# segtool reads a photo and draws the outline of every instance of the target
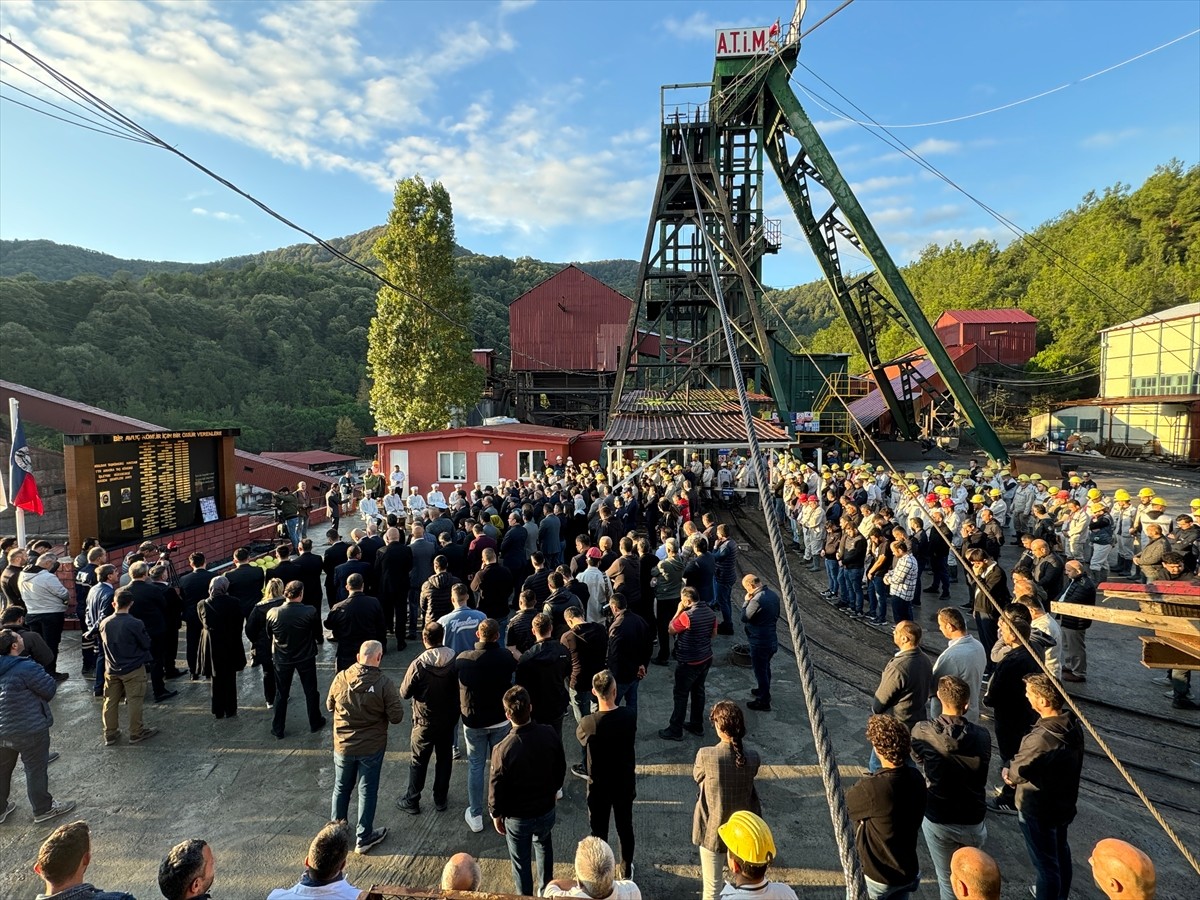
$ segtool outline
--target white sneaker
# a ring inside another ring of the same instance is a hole
[[[9,800],[6,807],[0,814],[0,824],[3,824],[7,819],[16,809],[16,802]]]
[[[471,831],[475,833],[479,833],[483,831],[483,820],[482,816],[473,816],[469,807],[464,810],[464,818]]]
[[[556,800],[561,800],[563,797],[563,791],[560,787],[556,793]]]

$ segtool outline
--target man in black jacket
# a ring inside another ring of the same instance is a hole
[[[444,628],[439,622],[431,622],[421,632],[425,649],[410,665],[400,686],[400,697],[412,700],[411,760],[407,789],[396,805],[403,811],[414,815],[420,813],[420,799],[424,788],[431,756],[436,755],[433,790],[434,806],[439,811],[446,811],[452,770],[452,746],[455,728],[459,718],[459,689],[454,651],[444,646]]]
[[[950,599],[948,561],[953,541],[940,510],[932,510],[930,514],[931,526],[928,532],[927,546],[929,566],[932,576],[931,585],[922,592],[939,594],[939,600],[944,602]]]
[[[624,699],[626,705],[636,713],[638,708],[638,688],[641,680],[645,677],[653,646],[653,631],[643,618],[628,610],[627,601],[623,595],[614,593],[608,603],[613,619],[608,631],[607,668],[611,670],[617,680],[617,703]]]
[[[532,572],[523,582],[522,589],[532,590],[538,603],[543,604],[548,600],[552,591],[549,585],[549,577],[552,571],[547,568],[544,554],[540,550],[530,556],[530,563],[532,567]]]
[[[453,587],[463,582],[448,572],[448,560],[443,556],[439,555],[433,559],[433,574],[421,587],[421,619],[422,627],[432,621],[437,621],[454,610],[453,595]]]
[[[880,770],[861,779],[848,790],[845,797],[849,815],[856,826],[856,846],[870,896],[906,896],[918,887],[919,863],[916,850],[917,838],[925,811],[927,792],[924,778],[910,763],[911,743],[909,731],[901,722],[889,715],[871,715],[867,727],[867,737],[883,766]]]
[[[306,604],[312,606],[320,618],[322,602],[323,560],[320,554],[313,552],[313,541],[308,538],[302,538],[299,545],[300,552],[293,560],[299,571],[298,579],[304,586]]]
[[[556,641],[565,633],[568,627],[565,617],[566,610],[579,604],[578,596],[566,587],[565,580],[561,572],[551,572],[547,582],[551,592],[542,609],[543,613],[551,619],[552,625],[552,635]]]
[[[348,668],[356,662],[359,648],[365,641],[374,640],[386,645],[386,626],[382,608],[377,598],[364,593],[364,581],[360,573],[349,575],[347,585],[349,592],[346,599],[334,605],[324,623],[325,628],[329,629],[337,643],[335,671],[339,672]]]
[[[1086,632],[1093,622],[1089,619],[1058,615],[1061,628],[1062,643],[1061,656],[1064,681],[1078,683],[1086,681],[1087,667]],[[1072,560],[1062,567],[1067,579],[1061,594],[1051,594],[1049,598],[1063,602],[1094,606],[1096,601],[1096,586],[1087,569],[1078,561]]]
[[[588,779],[587,802],[590,833],[607,842],[610,810],[614,819],[619,841],[621,864],[620,879],[632,879],[634,849],[633,804],[636,794],[636,766],[635,751],[637,716],[631,709],[616,705],[616,680],[610,671],[604,669],[593,676],[592,691],[598,703],[598,711],[585,716],[577,725],[577,737],[584,749],[587,765],[584,775]]]
[[[487,616],[496,620],[500,628],[500,643],[505,645],[512,596],[514,588],[514,578],[505,566],[498,562],[496,550],[490,547],[482,549],[481,557],[482,567],[473,575],[470,586],[478,597],[478,609]]]
[[[237,599],[243,615],[246,618],[255,605],[264,597],[265,575],[263,568],[250,564],[250,552],[248,548],[242,547],[234,551],[233,557],[235,566],[226,572],[225,576],[229,583],[229,594]]]
[[[286,585],[292,581],[301,580],[302,571],[294,557],[294,546],[289,542],[280,543],[275,549],[274,556],[276,561],[273,567],[266,571],[266,579],[278,578]],[[315,606],[310,601],[308,604],[316,609],[319,617],[319,603]]]
[[[215,575],[206,569],[206,556],[198,551],[189,555],[190,572],[179,578],[178,590],[182,599],[182,616],[186,629],[186,657],[191,680],[197,680],[200,676],[197,664],[197,658],[202,628],[197,612],[197,604],[207,598],[209,585]]]
[[[1021,606],[1022,615],[1010,615],[1007,611],[1000,624],[1000,639],[1009,649],[997,664],[985,691],[983,703],[991,708],[995,727],[996,742],[1002,765],[1006,767],[1020,746],[1022,740],[1032,727],[1037,717],[1026,699],[1024,677],[1041,671],[1038,664],[1019,640],[1018,635],[1029,641],[1031,627],[1027,614]],[[1017,812],[1012,787],[1005,784],[995,796],[988,798],[988,807],[995,812],[1013,814]]]
[[[564,782],[566,765],[561,739],[551,727],[533,722],[530,696],[523,686],[514,686],[503,695],[505,716],[512,729],[492,751],[492,768],[488,796],[488,808],[495,830],[506,838],[513,872],[514,894],[540,896],[545,885],[553,876],[554,861],[552,831],[556,817],[556,796]]]
[[[960,847],[982,847],[987,835],[985,791],[991,756],[991,737],[985,729],[965,717],[970,701],[970,688],[964,680],[954,676],[944,676],[938,680],[937,695],[943,713],[938,718],[917,723],[912,727],[912,755],[925,774],[928,789],[925,817],[922,829],[938,879],[941,900],[954,900],[949,861]]]
[[[303,584],[296,579],[285,586],[285,604],[268,611],[266,618],[266,630],[272,641],[272,657],[277,683],[272,732],[277,739],[283,739],[293,675],[298,674],[305,695],[310,731],[317,732],[327,723],[321,712],[321,698],[318,690],[316,670],[317,641],[321,627],[320,620],[313,608],[303,603]]]
[[[551,726],[561,738],[562,725],[568,703],[566,680],[571,672],[571,656],[560,640],[552,636],[552,622],[544,613],[534,617],[532,625],[536,643],[519,658],[515,674],[515,683],[526,688],[533,704],[533,717],[535,722]]]
[[[533,634],[532,625],[533,618],[540,613],[536,604],[536,598],[531,590],[522,590],[518,600],[519,608],[512,616],[504,630],[505,637],[504,644],[515,652],[516,659],[532,646],[536,640]]]
[[[571,669],[568,679],[569,699],[574,717],[577,724],[592,712],[592,680],[595,674],[605,669],[607,660],[607,631],[602,624],[587,621],[580,605],[567,609],[565,616],[569,629],[561,636],[560,641],[570,655]],[[581,762],[573,765],[571,771],[578,777],[587,778],[587,749],[583,746]]]
[[[329,545],[322,556],[322,566],[324,573],[324,585],[326,600],[330,607],[337,602],[335,575],[336,568],[347,561],[347,552],[349,544],[343,540],[335,527],[330,529],[325,535]]]
[[[903,620],[896,625],[893,636],[897,652],[885,666],[872,701],[872,712],[876,714],[891,714],[909,728],[927,718],[929,697],[933,692],[932,664],[921,648],[922,628],[913,620]],[[873,754],[869,760],[868,769],[873,772],[879,769],[879,759]]]
[[[329,599],[330,607],[346,598],[348,593],[347,582],[350,575],[357,573],[363,576],[366,585],[371,569],[370,565],[363,561],[361,549],[356,545],[349,545],[347,549],[347,560],[334,569],[334,593]]]
[[[105,661],[104,701],[102,711],[105,745],[115,744],[120,738],[119,705],[124,700],[129,712],[129,738],[132,743],[138,743],[156,734],[158,729],[145,727],[142,716],[146,682],[146,667],[153,659],[152,642],[143,622],[131,615],[134,596],[129,586],[118,590],[114,596],[114,614],[104,619],[100,624],[101,643]]]
[[[986,671],[991,673],[993,665],[990,658],[992,646],[996,643],[999,618],[997,606],[1001,609],[1008,605],[1011,598],[1006,575],[996,562],[981,549],[976,548],[966,552],[966,558],[971,568],[972,602],[971,606],[977,628],[978,637],[989,657]]]
[[[503,698],[511,683],[516,664],[513,654],[498,643],[499,629],[494,619],[485,619],[477,628],[477,642],[474,649],[459,654],[455,661],[460,691],[460,710],[463,722],[463,733],[468,755],[468,806],[463,816],[472,832],[483,831],[483,814],[485,802],[485,770],[493,750],[508,733],[509,723],[505,716]]]
[[[408,630],[408,600],[413,563],[411,548],[402,541],[399,527],[389,527],[385,533],[385,547],[376,555],[374,579],[387,630],[395,633],[397,650],[403,650],[407,647],[405,637]]]
[[[1041,673],[1024,677],[1025,694],[1037,720],[1002,773],[1006,783],[1015,789],[1019,823],[1037,876],[1034,894],[1035,900],[1065,900],[1069,894],[1072,880],[1072,865],[1067,832],[1075,816],[1083,759],[1084,732],[1075,717],[1063,708],[1063,698],[1052,679]]]
[[[168,651],[166,643],[167,621],[163,594],[149,579],[149,567],[143,560],[132,564],[129,569],[130,582],[126,587],[132,598],[131,614],[142,621],[150,638],[152,657],[149,668],[153,694],[155,702],[162,702],[177,695],[178,691],[168,690],[165,684],[165,663]]]

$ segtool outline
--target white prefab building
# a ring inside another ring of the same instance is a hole
[[[1131,445],[1153,443],[1157,452],[1194,462],[1200,462],[1200,302],[1176,306],[1101,331],[1101,389],[1098,404],[1105,411],[1100,424],[1102,441]]]

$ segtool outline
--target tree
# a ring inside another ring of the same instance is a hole
[[[419,176],[397,182],[392,212],[373,249],[385,277],[402,290],[382,287],[377,294],[377,309],[368,331],[367,367],[372,383],[369,400],[378,430],[394,433],[442,429],[479,402],[485,373],[472,361],[470,287],[457,272],[454,259],[454,230],[450,195],[438,181],[427,186]]]
[[[341,416],[337,419],[334,435],[330,445],[333,452],[360,458],[363,454],[363,434],[349,416]]]

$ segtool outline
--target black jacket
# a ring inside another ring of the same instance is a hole
[[[591,780],[588,791],[613,792],[621,796],[635,796],[635,746],[637,726],[637,713],[628,707],[620,706],[613,710],[594,712],[584,717],[578,724],[576,736],[587,752],[587,770]]]
[[[285,587],[292,581],[299,581],[303,584],[301,567],[294,558],[288,558],[277,563],[265,573],[266,580],[277,578],[283,581]],[[305,591],[304,602],[314,604],[314,598],[309,596],[307,585],[305,585]]]
[[[848,790],[845,797],[850,818],[855,823],[856,847],[865,875],[872,880],[891,886],[902,886],[912,883],[920,873],[916,848],[917,840],[925,810],[927,793],[924,778],[915,768],[905,765],[897,768],[886,768],[861,779]]]
[[[605,573],[612,580],[613,593],[620,593],[624,595],[630,607],[639,605],[642,597],[641,586],[641,578],[639,558],[635,555],[621,555]]]
[[[334,594],[329,598],[331,604],[345,600],[349,593],[347,582],[349,576],[356,573],[362,575],[364,580],[364,590],[374,577],[371,566],[361,559],[349,559],[335,568],[333,579]]]
[[[116,613],[101,621],[100,631],[107,672],[116,675],[128,674],[144,666],[152,660],[150,638],[142,621],[127,613]]]
[[[376,555],[374,579],[380,602],[388,602],[394,607],[399,604],[406,604],[410,588],[413,563],[411,548],[404,543],[397,541],[387,545]]]
[[[142,621],[152,641],[166,633],[166,612],[164,608],[163,594],[155,584],[149,581],[135,581],[118,590],[128,592],[134,599],[129,613]]]
[[[989,618],[998,619],[999,615],[992,603],[993,600],[1002,609],[1010,603],[1011,597],[1006,576],[998,564],[988,562],[983,574],[977,578],[973,575],[969,576],[973,582],[973,612]]]
[[[592,677],[606,667],[608,638],[606,629],[602,624],[585,621],[568,630],[561,636],[560,641],[569,653],[571,664],[571,669],[568,682],[571,689],[588,693],[591,688]]]
[[[1035,674],[1041,671],[1037,663],[1023,646],[1017,646],[1010,650],[996,665],[983,698],[983,703],[992,709],[997,747],[1003,760],[1010,760],[1016,752],[1024,736],[1029,732],[1037,718],[1025,695],[1024,675]]]
[[[216,577],[213,573],[203,569],[191,571],[180,577],[178,587],[183,603],[183,620],[191,625],[198,625],[196,605],[207,597],[210,582]]]
[[[924,772],[928,783],[926,817],[936,824],[976,825],[983,821],[986,813],[985,792],[991,755],[991,739],[986,729],[960,716],[941,715],[936,719],[916,723],[912,729],[912,755]]]
[[[532,631],[532,620],[539,612],[535,609],[519,610],[509,619],[506,635],[506,645],[515,648],[521,654],[534,645],[536,639]]]
[[[573,606],[579,607],[579,601],[577,596],[573,591],[563,588],[549,596],[542,610],[543,613],[551,617],[553,626],[552,637],[558,639],[568,630],[565,618],[565,611]]]
[[[216,674],[227,675],[243,670],[246,664],[246,657],[242,641],[242,629],[244,620],[237,599],[225,592],[201,601],[196,605],[198,618],[203,628],[198,653],[197,667],[200,673],[210,677]]]
[[[360,591],[351,593],[346,599],[334,605],[325,619],[324,625],[331,631],[337,643],[337,658],[339,662],[354,661],[362,642],[375,639],[386,646],[387,630],[381,605],[378,599]]]
[[[309,551],[300,553],[293,561],[299,570],[298,578],[304,586],[304,602],[319,609],[321,605],[323,576],[323,559],[319,554]]]
[[[557,791],[562,787],[566,770],[566,763],[562,740],[557,731],[547,725],[530,722],[516,727],[493,749],[491,774],[488,796],[488,811],[493,818],[535,818],[551,812],[555,808]]]
[[[438,647],[425,650],[409,666],[399,689],[401,698],[412,700],[413,728],[426,728],[439,732],[453,729],[459,718],[459,684],[457,676],[455,655],[450,648]]]
[[[437,620],[453,611],[452,587],[463,582],[448,572],[435,573],[421,586],[420,595],[420,604],[421,626]]]
[[[1094,606],[1096,601],[1096,585],[1086,570],[1079,578],[1067,580],[1065,591],[1061,596],[1061,601],[1064,602]],[[1059,620],[1062,627],[1080,630],[1085,630],[1091,626],[1093,620],[1059,615]],[[1050,600],[1059,600],[1061,595],[1050,595]]]
[[[268,612],[284,603],[284,598],[262,599],[252,608],[249,615],[246,619],[245,633],[251,644],[251,653],[250,660],[252,665],[259,665],[272,659],[272,645],[271,638],[266,629],[266,619]]]
[[[384,539],[377,534],[362,538],[358,543],[361,554],[361,560],[370,567],[373,567],[378,553],[384,548]]]
[[[639,668],[648,666],[653,646],[654,632],[640,616],[625,609],[615,617],[608,630],[607,664],[619,684],[627,684],[637,679]]]
[[[349,546],[344,540],[338,540],[327,548],[323,554],[322,565],[325,576],[325,591],[328,602],[332,604],[337,601],[334,573],[337,567],[347,561],[347,551]]]
[[[515,672],[515,683],[526,688],[531,698],[533,720],[545,724],[554,724],[562,718],[568,708],[568,696],[565,683],[571,671],[571,657],[565,647],[557,640],[550,638],[536,643],[520,657]]]
[[[229,594],[237,599],[243,614],[246,617],[253,608],[263,597],[265,582],[265,575],[262,569],[257,566],[246,564],[229,570],[224,574],[229,583]]]
[[[460,692],[460,710],[464,725],[469,728],[482,728],[500,724],[506,719],[501,698],[511,685],[516,666],[516,660],[510,651],[499,646],[497,642],[477,642],[474,649],[459,654],[455,663]]]
[[[288,601],[266,614],[266,630],[272,641],[273,662],[276,668],[286,665],[294,666],[315,659],[317,652],[317,642],[321,635],[320,619],[315,609],[304,603]]]
[[[510,603],[514,587],[514,577],[503,564],[497,562],[483,567],[472,578],[472,588],[478,592],[478,608],[489,617],[501,621],[510,614]]]
[[[690,560],[685,566],[683,574],[683,580],[685,585],[696,589],[700,603],[711,605],[714,601],[714,585],[716,570],[716,562],[711,553],[707,552]]]
[[[1072,822],[1075,816],[1083,757],[1084,740],[1082,728],[1072,713],[1064,709],[1060,714],[1038,719],[1032,730],[1025,736],[1009,765],[1009,778],[1016,786],[1016,805],[1023,815],[1045,825],[1060,825]]]
[[[1064,563],[1061,557],[1053,551],[1040,559],[1035,560],[1032,570],[1032,579],[1044,588],[1049,599],[1057,601],[1064,588]]]

